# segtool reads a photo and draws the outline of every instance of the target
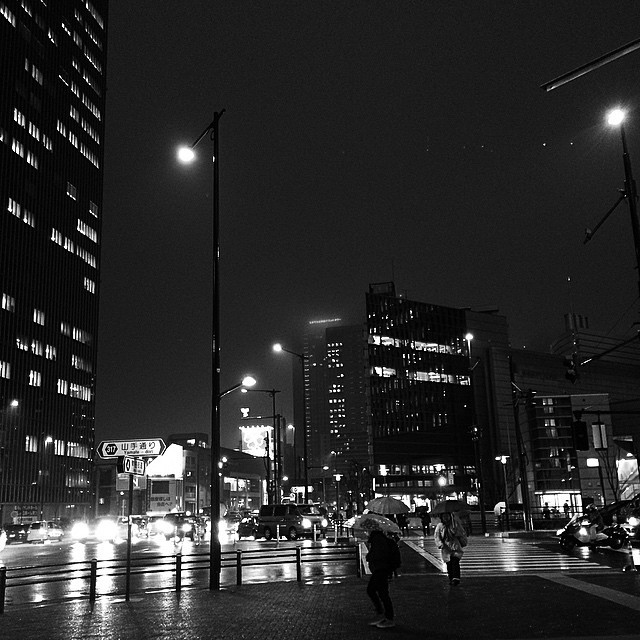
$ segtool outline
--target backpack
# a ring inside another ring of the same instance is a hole
[[[400,568],[401,564],[401,556],[398,544],[393,538],[387,536],[387,544],[389,545],[390,559],[390,563],[393,570]]]

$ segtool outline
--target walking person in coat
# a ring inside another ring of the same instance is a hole
[[[442,560],[446,565],[450,583],[456,587],[460,582],[460,560],[464,553],[463,549],[467,544],[467,537],[463,526],[458,516],[454,513],[444,513],[440,515],[441,520],[436,527],[434,537],[437,546],[441,551]]]
[[[367,594],[373,603],[377,616],[368,624],[382,628],[388,628],[395,627],[393,605],[389,593],[389,582],[392,572],[399,567],[399,560],[394,560],[395,550],[392,545],[398,546],[395,540],[388,538],[381,530],[372,530],[369,536],[369,550],[366,557],[371,573],[367,589]]]

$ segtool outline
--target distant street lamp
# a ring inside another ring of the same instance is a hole
[[[307,428],[306,405],[305,372],[304,361],[309,358],[303,354],[291,351],[285,348],[281,344],[277,343],[273,345],[273,352],[285,352],[298,358],[300,362],[302,375],[301,377],[302,385],[302,402],[303,432],[303,446],[304,468],[304,480],[305,484],[304,491],[305,503],[309,502],[308,454],[308,437]]]
[[[190,146],[179,149],[178,158],[183,163],[192,161],[196,158],[195,147],[208,135],[213,143],[213,205],[212,234],[213,238],[212,255],[213,260],[212,273],[213,323],[212,376],[211,456],[211,494],[212,498],[211,511],[210,569],[209,582],[209,590],[220,590],[221,558],[221,547],[219,539],[220,505],[219,499],[220,491],[220,476],[216,471],[220,453],[220,306],[219,261],[220,246],[219,229],[219,121],[225,110],[214,113],[214,117],[201,134]]]
[[[276,414],[276,394],[282,391],[275,389],[243,389],[244,392],[254,392],[265,393],[271,396],[272,400],[273,441],[274,460],[273,487],[268,487],[269,494],[274,498],[272,503],[276,504],[280,504],[281,500],[281,491],[280,487],[282,479],[282,462],[280,424],[280,416]],[[269,450],[266,457],[270,458]]]
[[[495,457],[495,460],[501,463],[502,467],[505,498],[505,517],[506,527],[509,531],[509,502],[508,497],[507,476],[506,469],[507,461],[510,456],[506,455],[499,455]]]
[[[623,151],[623,160],[625,176],[624,187],[624,196],[628,204],[631,217],[631,222],[633,234],[635,252],[639,278],[638,284],[640,292],[640,225],[637,212],[637,192],[635,180],[633,178],[630,157],[628,151],[624,126],[624,121],[626,117],[626,113],[620,109],[613,109],[608,113],[607,120],[608,124],[612,126],[619,126]]]

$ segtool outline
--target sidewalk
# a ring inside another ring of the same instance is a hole
[[[137,595],[127,604],[124,599],[102,598],[91,613],[87,601],[55,602],[38,607],[9,604],[0,618],[0,636],[13,640],[205,640],[328,640],[390,637],[403,640],[426,638],[450,639],[607,638],[638,639],[640,627],[640,579],[637,574],[607,572],[585,576],[554,574],[465,579],[463,566],[463,583],[458,587],[450,587],[445,576],[440,574],[403,575],[393,580],[391,592],[396,610],[396,628],[386,630],[368,627],[373,612],[365,593],[367,579],[349,578],[331,584],[286,582],[246,585],[210,592],[206,590],[184,591],[179,599],[174,593]]]

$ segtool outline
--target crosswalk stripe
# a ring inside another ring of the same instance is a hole
[[[499,575],[522,572],[533,573],[566,571],[571,572],[609,572],[614,570],[585,558],[577,558],[531,545],[514,541],[505,544],[500,540],[480,538],[477,542],[473,539],[466,549],[462,562],[465,574]],[[414,541],[403,540],[404,544],[413,550],[439,570],[445,571],[446,567],[441,560],[440,552],[431,538]]]

